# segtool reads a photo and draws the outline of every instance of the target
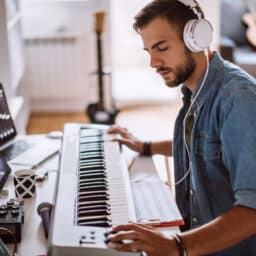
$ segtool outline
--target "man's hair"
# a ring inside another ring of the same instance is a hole
[[[134,18],[135,21],[132,27],[139,33],[141,29],[149,24],[154,18],[161,17],[167,19],[170,25],[175,26],[176,29],[182,40],[183,36],[183,30],[187,22],[191,19],[198,19],[197,15],[187,6],[186,6],[177,0],[153,0],[142,9]],[[197,10],[202,16],[204,19],[204,14],[202,10],[197,1],[195,1],[197,4]]]

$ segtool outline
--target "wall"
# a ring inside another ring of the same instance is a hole
[[[129,104],[142,104],[147,103],[169,101],[173,99],[177,96],[177,92],[173,90],[169,90],[163,83],[162,79],[153,72],[148,66],[149,59],[142,49],[142,44],[138,36],[132,29],[133,16],[148,0],[125,1],[115,0],[62,1],[52,0],[23,0],[24,18],[24,30],[26,39],[36,38],[75,37],[82,47],[76,51],[81,53],[80,57],[83,61],[72,64],[73,60],[69,60],[70,74],[74,74],[71,83],[71,88],[64,89],[60,78],[54,85],[45,84],[38,86],[41,81],[33,71],[34,63],[27,63],[31,71],[26,82],[31,86],[32,96],[32,108],[35,110],[80,110],[85,107],[88,103],[96,100],[97,84],[95,77],[89,75],[96,69],[96,56],[93,13],[97,10],[104,10],[108,11],[106,30],[103,37],[104,47],[104,64],[107,66],[112,66],[113,82],[112,84],[114,97],[118,101],[120,105]],[[203,9],[205,9],[206,15],[212,23],[214,28],[214,35],[213,48],[217,48],[219,39],[219,0],[212,1],[202,0]],[[51,64],[51,70],[55,67],[51,63],[45,63],[44,67],[49,68]],[[27,51],[28,59],[31,57],[31,52]],[[50,73],[43,69],[45,76]],[[32,82],[31,76],[35,76]],[[49,59],[54,56],[49,56]]]
[[[108,10],[108,1],[101,0],[73,1],[23,0],[24,32],[26,47],[26,52],[28,63],[28,75],[26,80],[31,89],[32,110],[37,111],[82,111],[90,101],[95,101],[97,85],[89,74],[96,70],[96,54],[94,26],[94,13],[97,11]],[[105,42],[104,53],[104,64],[108,66],[110,62],[109,39],[109,33],[104,33],[103,40]],[[109,18],[107,15],[105,30],[109,32]]]

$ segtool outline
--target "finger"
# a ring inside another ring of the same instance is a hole
[[[143,236],[142,238],[141,234],[136,231],[128,231],[126,232],[121,232],[111,235],[108,236],[109,241],[114,242],[122,242],[124,240],[142,240]]]
[[[144,233],[148,234],[152,232],[152,230],[148,228],[144,227],[134,223],[130,224],[128,224],[116,226],[111,229],[116,232],[121,231],[132,231],[130,230],[137,231],[143,233]]]
[[[116,125],[113,125],[109,127],[106,131],[108,133],[110,133],[114,131],[118,128],[120,127]]]
[[[127,129],[125,128],[121,128],[123,127],[115,126],[117,127],[113,127],[108,130],[108,134],[109,133],[119,134],[124,137],[127,136],[129,135],[127,134],[129,134]]]
[[[133,251],[131,252],[140,251],[144,251],[151,254],[152,250],[151,246],[150,246],[144,242],[140,241],[134,241],[126,244],[115,243],[112,243],[113,248],[118,251],[127,251],[125,252]]]

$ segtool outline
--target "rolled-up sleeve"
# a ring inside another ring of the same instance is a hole
[[[229,110],[223,119],[223,125],[221,130],[222,150],[222,155],[228,171],[232,185],[235,199],[234,205],[244,206],[256,209],[256,113],[256,91],[255,87],[248,85],[250,86],[240,86],[233,91],[231,96],[227,98],[227,105],[229,105]]]

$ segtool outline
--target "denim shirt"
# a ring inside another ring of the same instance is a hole
[[[256,209],[256,90],[256,80],[236,66],[222,59],[217,52],[210,62],[208,75],[205,83],[194,105],[194,122],[191,134],[190,149],[191,171],[185,180],[176,186],[176,197],[178,205],[186,223],[185,229],[194,228],[209,222],[235,206],[243,206]],[[187,173],[189,163],[183,139],[183,120],[190,103],[186,98],[190,91],[185,87],[184,92],[184,104],[176,120],[173,146],[176,183]],[[210,255],[219,256],[256,256],[256,236],[252,236],[238,244],[223,251]],[[202,76],[191,98],[195,96],[201,85],[203,78]],[[240,228],[239,224],[233,228]]]

